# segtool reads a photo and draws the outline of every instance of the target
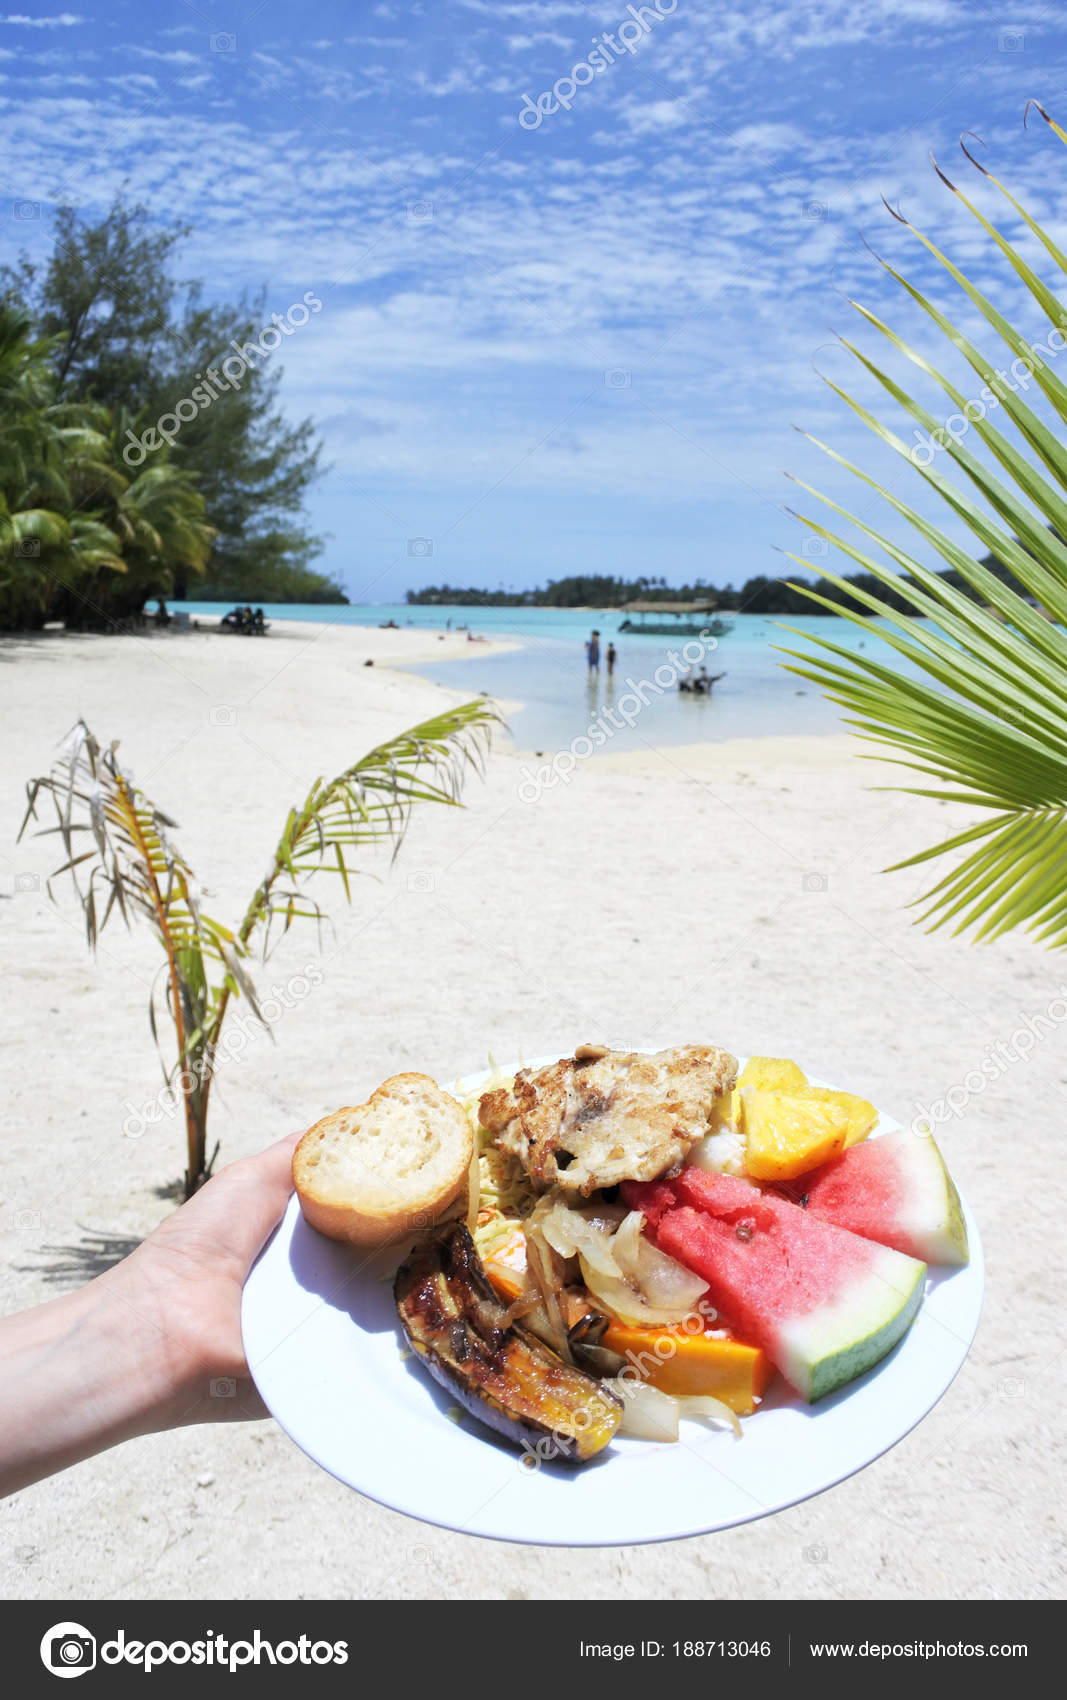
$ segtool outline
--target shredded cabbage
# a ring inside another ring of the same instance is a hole
[[[478,1112],[480,1099],[488,1091],[513,1085],[514,1073],[499,1066],[490,1053],[488,1060],[491,1072],[486,1080],[474,1091],[465,1091],[459,1081],[453,1086],[453,1093],[466,1113],[473,1129],[474,1145],[469,1185],[467,1223],[476,1247],[483,1259],[529,1215],[537,1200],[537,1195],[516,1158],[493,1147],[491,1134],[479,1125]]]

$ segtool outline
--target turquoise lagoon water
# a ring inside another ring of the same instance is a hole
[[[517,746],[527,750],[556,750],[591,732],[598,747],[621,749],[762,736],[825,734],[841,730],[839,711],[812,684],[786,671],[776,645],[798,646],[798,640],[778,618],[750,615],[733,616],[730,633],[702,647],[699,639],[620,633],[621,613],[608,611],[390,605],[372,606],[286,605],[264,607],[271,621],[300,620],[319,625],[377,626],[391,619],[399,625],[437,631],[465,626],[487,638],[508,640],[518,646],[500,655],[480,656],[472,643],[470,658],[412,665],[406,669],[452,689],[475,695],[483,691],[509,705],[508,723]],[[688,643],[703,649],[708,672],[726,674],[709,698],[680,693],[672,683],[658,690]],[[872,626],[862,630],[837,617],[807,616],[789,622],[801,631],[822,635],[851,650],[881,648]],[[594,625],[600,630],[602,660],[599,675],[588,675],[583,645]],[[195,615],[219,615],[222,605],[189,602],[173,604]],[[618,652],[615,674],[609,683],[602,653],[613,639]],[[604,740],[596,729],[610,731]]]

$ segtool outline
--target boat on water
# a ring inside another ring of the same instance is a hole
[[[621,611],[626,617],[619,626],[619,631],[650,635],[691,636],[707,635],[718,637],[728,634],[732,629],[732,623],[716,615],[717,604],[712,601],[686,601],[640,600],[623,604]]]

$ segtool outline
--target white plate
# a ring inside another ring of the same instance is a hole
[[[534,1468],[468,1414],[454,1422],[455,1401],[401,1348],[391,1282],[400,1252],[366,1254],[324,1238],[305,1224],[295,1197],[246,1282],[241,1315],[245,1350],[258,1389],[278,1423],[309,1456],[338,1479],[390,1508],[458,1531],[511,1541],[582,1546],[624,1545],[698,1535],[753,1520],[817,1494],[866,1466],[907,1434],[944,1394],[964,1361],[979,1322],[984,1282],[982,1251],[974,1216],[963,1200],[972,1260],[964,1269],[930,1269],[924,1303],[910,1332],[884,1361],[836,1394],[808,1407],[777,1377],[757,1414],[742,1421],[744,1439],[685,1420],[677,1445],[617,1438],[594,1462],[576,1469],[550,1462]],[[883,1114],[872,1138],[900,1125]],[[473,1092],[488,1076],[468,1076],[461,1088]]]

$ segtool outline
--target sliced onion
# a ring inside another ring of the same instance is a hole
[[[623,1413],[618,1432],[637,1438],[676,1443],[679,1437],[679,1414],[677,1400],[646,1383],[616,1377],[610,1384],[612,1389],[622,1397]]]
[[[707,1395],[678,1396],[681,1417],[695,1419],[703,1417],[725,1421],[731,1429],[735,1439],[743,1438],[742,1426],[736,1413],[724,1402]]]
[[[565,1272],[562,1257],[544,1236],[543,1225],[551,1209],[542,1200],[525,1222],[527,1273],[525,1291],[539,1298],[547,1326],[547,1342],[566,1363],[573,1363],[567,1330],[560,1307],[560,1292],[565,1282]]]
[[[559,1207],[554,1204],[547,1212],[542,1210],[541,1204],[536,1208],[533,1215],[539,1218],[538,1224],[548,1244],[561,1256],[565,1258],[576,1255],[569,1226],[559,1213]]]
[[[737,1439],[742,1437],[741,1425],[735,1413],[721,1401],[706,1395],[671,1396],[644,1382],[623,1376],[617,1378],[608,1384],[622,1399],[624,1411],[618,1432],[638,1438],[660,1441],[677,1441],[679,1437],[679,1418],[707,1418],[728,1423]]]
[[[540,1296],[536,1290],[524,1289],[514,1301],[507,1308],[504,1326],[509,1327],[517,1321],[526,1321],[528,1326],[543,1339],[542,1329],[547,1328],[547,1321],[544,1317]],[[539,1310],[541,1327],[537,1326]]]
[[[658,1249],[642,1233],[644,1217],[636,1210],[627,1216],[611,1243],[616,1262],[624,1278],[636,1286],[653,1308],[672,1309],[679,1306],[679,1317],[690,1314],[707,1287],[706,1281],[682,1264]]]
[[[602,1203],[598,1205],[587,1207],[579,1212],[588,1223],[612,1236],[628,1213],[624,1205]]]
[[[613,1242],[613,1251],[618,1266],[622,1272],[636,1274],[644,1217],[640,1211],[630,1211],[616,1231]]]
[[[583,1211],[547,1194],[527,1221],[527,1233],[534,1229],[557,1259],[569,1260],[577,1255],[586,1287],[603,1308],[623,1322],[641,1326],[677,1324],[693,1313],[698,1299],[706,1290],[706,1282],[652,1245],[642,1234],[643,1214],[606,1204]]]
[[[620,1276],[604,1275],[595,1270],[580,1256],[583,1277],[589,1291],[602,1307],[622,1322],[641,1327],[652,1326],[671,1326],[684,1320],[691,1312],[690,1305],[662,1308],[653,1306],[627,1281]]]
[[[573,1233],[574,1249],[584,1264],[606,1277],[619,1277],[620,1272],[612,1251],[612,1236],[605,1231],[586,1224]]]
[[[539,1224],[546,1240],[561,1257],[570,1258],[580,1253],[592,1267],[607,1275],[617,1275],[619,1271],[612,1250],[612,1233],[624,1214],[621,1210],[610,1212],[610,1206],[589,1214],[572,1208],[561,1200],[556,1200],[541,1218]]]

